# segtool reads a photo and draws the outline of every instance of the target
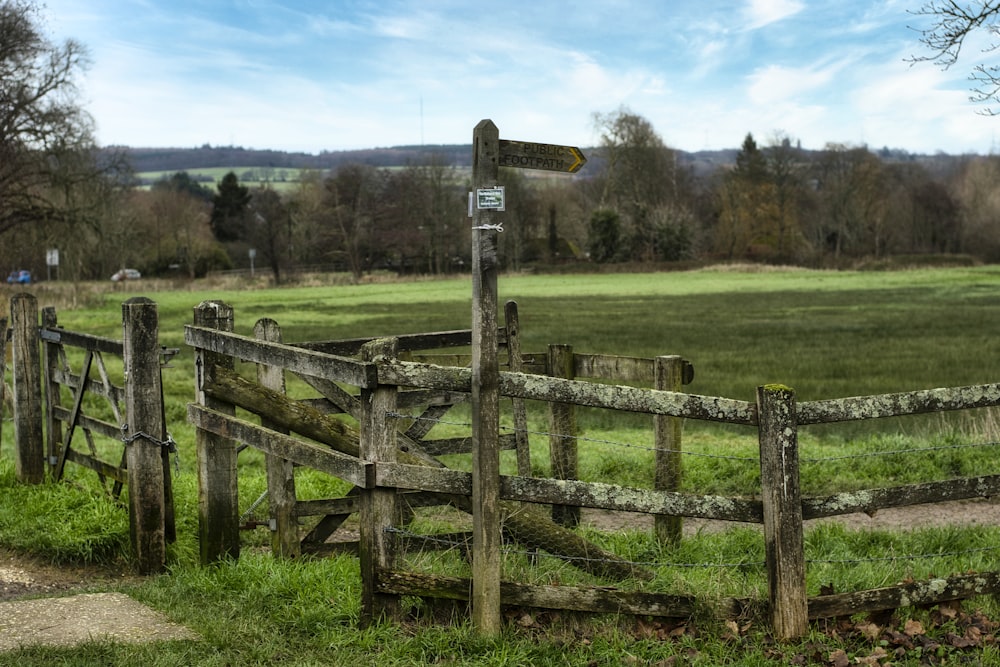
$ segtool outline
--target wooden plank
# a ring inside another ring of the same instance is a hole
[[[228,332],[212,330],[208,328],[187,325],[185,329],[185,342],[193,347],[254,363],[263,363],[287,369],[300,374],[310,375],[359,387],[373,386],[375,382],[374,365],[348,358],[315,352],[290,345],[260,341]]]
[[[403,489],[428,491],[438,493],[452,494],[469,497],[472,493],[472,473],[447,469],[401,463],[390,463],[380,462],[374,466],[374,477],[373,481],[375,485]]]
[[[77,416],[77,422],[79,427],[89,431],[95,432],[100,435],[121,442],[121,425],[108,422],[83,414]],[[71,412],[67,407],[57,406],[53,410],[53,417],[60,422],[67,422],[71,416]]]
[[[503,499],[537,503],[559,503],[599,509],[667,515],[750,523],[763,523],[762,501],[730,498],[719,496],[699,496],[674,492],[668,492],[592,482],[554,480],[504,476],[501,483],[501,491]]]
[[[42,341],[56,343],[66,346],[79,348],[92,352],[112,354],[119,357],[123,356],[124,341],[70,331],[59,328],[42,327],[38,332]]]
[[[517,469],[519,476],[531,476],[530,443],[528,434],[527,411],[524,399],[518,398],[511,398],[514,424],[514,432]],[[507,334],[508,367],[511,372],[523,372],[520,338],[520,324],[517,303],[510,299],[504,305],[505,327]],[[503,449],[503,442],[499,444]]]
[[[236,442],[224,433],[214,433],[204,428],[197,428],[196,435],[199,493],[198,505],[200,561],[204,566],[228,559],[239,559],[240,537]],[[236,364],[232,356],[196,347],[194,360],[196,376],[195,401],[202,409],[218,415],[235,415],[235,406],[219,398],[210,396],[206,391],[207,371],[218,366],[232,370]],[[220,301],[203,301],[194,308],[194,323],[206,334],[216,331],[233,331],[234,313],[232,307]],[[189,405],[189,421],[194,409]]]
[[[752,426],[757,424],[756,407],[749,402],[725,398],[643,389],[621,385],[604,385],[521,373],[499,372],[500,395],[534,400],[567,402],[579,405],[642,413],[666,415],[718,422]],[[457,391],[468,391],[471,385],[471,370],[398,361],[379,363],[378,380],[383,383]]]
[[[293,461],[270,454],[265,454],[265,460],[270,520],[272,554],[279,558],[296,558],[301,555],[296,508],[296,491]],[[261,385],[279,393],[285,393],[285,375],[281,368],[263,364],[257,364],[257,380]],[[280,327],[276,321],[264,317],[254,324],[254,334],[256,338],[263,341],[280,343],[282,339]],[[260,425],[288,436],[288,431],[262,417]]]
[[[42,347],[44,353],[43,388],[45,399],[44,419],[47,457],[46,461],[50,471],[52,467],[57,464],[63,440],[62,423],[56,419],[54,412],[61,404],[62,400],[60,384],[54,379],[55,373],[61,371],[61,365],[67,364],[63,348],[58,343],[43,343]],[[55,307],[48,306],[42,309],[42,328],[57,327],[57,316]],[[4,363],[0,359],[0,367]]]
[[[887,587],[856,592],[819,596],[808,599],[808,613],[810,619],[816,619],[848,616],[858,613],[893,609],[912,606],[929,606],[943,602],[1000,593],[1000,572],[992,571],[983,573],[962,574],[944,578],[934,578]]]
[[[799,406],[799,425],[862,420],[935,412],[991,407],[1000,405],[1000,383],[933,389],[881,395],[854,397],[819,401],[805,402]]]
[[[395,489],[376,485],[360,492],[360,523],[359,556],[362,584],[361,617],[363,626],[370,626],[384,619],[397,620],[401,614],[400,597],[381,592],[376,585],[376,571],[393,568],[396,548],[393,531],[399,514]],[[361,460],[372,464],[393,463],[397,460],[397,432],[394,419],[388,416],[395,412],[397,387],[389,384],[361,390],[361,423],[359,447]],[[372,361],[379,357],[396,358],[398,340],[392,338],[373,340],[363,346],[361,353],[364,361]]]
[[[756,408],[748,402],[718,397],[710,397],[674,392],[643,389],[621,385],[606,385],[534,375],[510,373],[500,373],[501,393],[506,396],[519,396],[527,399],[573,403],[577,405],[651,414],[657,414],[744,425],[757,425]]]
[[[500,495],[505,500],[542,504],[573,504],[581,507],[653,514],[662,514],[747,523],[762,523],[763,512],[761,501],[728,498],[719,496],[701,496],[590,482],[530,478],[514,476],[501,476]],[[375,484],[429,492],[467,495],[471,494],[471,474],[466,472],[396,463],[378,465],[375,472]]]
[[[547,352],[539,353],[522,353],[522,372],[543,375],[546,373],[547,358]]]
[[[110,403],[124,403],[124,388],[110,384],[106,385],[101,382],[88,378],[85,381],[85,389],[86,393],[104,398]],[[80,386],[81,379],[79,375],[62,369],[54,369],[50,376],[53,381],[58,384],[69,388],[75,390]]]
[[[348,392],[332,381],[308,375],[297,375],[311,387],[317,391],[341,413],[348,414],[356,419],[360,418],[361,409],[357,397]]]
[[[600,354],[576,354],[573,359],[575,376],[580,377],[613,381],[618,382],[632,382],[648,384],[652,384],[654,380],[654,359]]]
[[[331,515],[349,515],[360,510],[360,501],[358,496],[350,495],[342,498],[329,499],[300,500],[296,502],[295,513],[297,517]]]
[[[403,432],[406,437],[416,441],[421,441],[448,412],[452,406],[450,405],[436,404],[427,406],[420,415],[413,419],[411,425]]]
[[[71,447],[72,438],[80,416],[81,412],[85,383],[81,382],[77,387],[74,397],[73,405],[66,423],[66,430],[60,448],[57,462],[53,474],[55,480],[62,480],[67,453]],[[87,351],[82,365],[81,377],[88,377],[92,365],[93,355],[92,351]]]
[[[471,345],[471,329],[436,332],[395,335],[399,342],[399,353],[422,350],[428,350],[452,347],[462,347]],[[380,336],[369,337],[331,341],[320,341],[295,343],[294,347],[339,356],[359,356],[362,347]]]
[[[114,480],[122,484],[127,484],[128,478],[127,470],[106,462],[87,454],[74,450],[70,450],[67,454],[67,460],[92,470],[103,476]]]
[[[471,365],[472,353],[458,353],[454,354],[432,353],[414,354],[409,356],[407,360],[411,361],[442,366],[463,367],[467,367]]]
[[[759,441],[763,519],[771,626],[778,641],[787,641],[802,637],[808,631],[808,620],[801,496],[799,483],[798,450],[794,391],[781,385],[758,386]]]
[[[260,427],[250,422],[195,404],[188,404],[188,420],[198,428],[222,437],[240,441],[257,449],[337,477],[361,487],[367,487],[367,466],[354,457],[339,453],[326,446],[302,440]]]
[[[397,401],[397,406],[400,410],[431,405],[455,405],[470,401],[470,395],[466,392],[443,391],[431,389],[429,390],[410,390],[398,392]]]
[[[870,489],[840,493],[820,498],[806,498],[802,500],[803,519],[813,519],[860,512],[871,513],[881,509],[976,498],[982,498],[1000,495],[1000,474],[970,478],[966,478],[893,487]]]
[[[428,455],[435,456],[450,454],[468,454],[472,452],[472,441],[471,437],[463,437],[428,440],[421,440],[419,444],[422,450]],[[517,450],[518,443],[516,434],[503,434],[498,437],[500,450]]]
[[[378,382],[384,384],[394,384],[398,386],[471,393],[472,368],[458,368],[403,361],[387,361],[383,360],[377,366],[377,374]]]
[[[679,618],[689,618],[695,615],[700,607],[695,597],[604,588],[523,584],[503,581],[500,586],[503,606],[565,610],[584,612]],[[468,579],[410,572],[382,571],[379,575],[379,585],[382,590],[393,594],[467,601],[471,583]]]

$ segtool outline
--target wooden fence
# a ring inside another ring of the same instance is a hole
[[[996,406],[1000,403],[1000,384],[798,403],[792,390],[778,385],[759,386],[755,402],[682,393],[679,386],[692,369],[677,357],[643,360],[571,354],[563,347],[541,355],[519,354],[515,311],[508,306],[508,325],[498,337],[516,350],[498,376],[499,395],[517,401],[542,401],[550,406],[553,467],[564,479],[533,479],[519,454],[517,474],[500,477],[500,516],[504,533],[527,550],[542,550],[595,576],[596,586],[550,586],[501,581],[497,598],[507,605],[674,617],[690,617],[700,602],[692,597],[606,586],[607,582],[649,578],[646,568],[592,544],[572,528],[579,507],[646,513],[656,516],[658,537],[677,539],[679,516],[762,524],[768,586],[767,611],[777,637],[787,639],[805,634],[808,620],[913,604],[925,604],[997,592],[1000,573],[963,575],[872,590],[808,597],[805,584],[803,520],[916,504],[992,496],[1000,490],[1000,475],[802,498],[799,487],[797,428],[804,425]],[[232,311],[224,304],[209,301],[196,309],[195,325],[186,329],[185,341],[195,349],[198,372],[198,401],[189,406],[189,419],[198,429],[201,503],[202,556],[204,563],[239,554],[236,451],[240,442],[266,453],[276,554],[300,553],[293,536],[298,518],[319,512],[342,519],[351,512],[359,512],[364,620],[397,616],[402,596],[472,601],[470,579],[401,569],[403,550],[421,539],[401,529],[417,506],[447,505],[470,513],[476,490],[472,474],[442,466],[428,442],[419,442],[427,426],[416,427],[410,408],[425,406],[423,414],[436,415],[471,392],[472,370],[413,360],[412,351],[437,346],[449,335],[465,344],[467,332],[372,340],[291,345],[279,342],[274,322],[258,323],[256,339],[232,334]],[[657,463],[657,489],[644,489],[574,480],[566,449],[574,405],[649,414],[656,420],[657,446],[669,459]],[[759,432],[761,485],[760,499],[706,496],[677,492],[679,433],[675,422],[681,418],[754,427]],[[322,501],[295,501],[293,465],[308,466],[349,481],[356,489],[345,498]],[[659,389],[592,383],[575,379],[597,368],[620,370],[623,376],[653,376]],[[283,393],[283,371],[290,371],[320,390],[321,399],[292,400]],[[236,359],[258,364],[258,383],[233,372]],[[751,602],[731,598],[718,607],[723,615],[742,614]],[[476,560],[478,548],[463,534],[452,537]],[[236,407],[260,416],[260,425],[235,415]],[[345,412],[356,418],[356,425],[330,412]],[[469,451],[466,440],[446,451]],[[551,516],[539,510],[543,504],[557,508]],[[441,540],[432,534],[424,544]]]
[[[159,360],[173,352],[159,346],[157,307],[151,300],[137,296],[122,305],[123,341],[60,329],[54,308],[43,309],[40,326],[38,307],[35,296],[27,293],[15,295],[10,301],[14,419],[14,454],[16,478],[22,483],[44,483],[47,474],[54,481],[61,479],[68,462],[93,470],[116,499],[127,485],[131,539],[140,573],[160,572],[165,566],[166,544],[176,539],[170,469],[167,461],[173,445],[166,433]],[[0,322],[5,343],[8,331],[5,320]],[[78,372],[71,366],[79,361]],[[116,358],[114,365],[105,358]]]

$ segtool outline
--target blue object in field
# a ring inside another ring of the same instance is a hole
[[[25,270],[21,270],[19,271],[12,271],[7,279],[7,283],[12,284],[31,284],[31,275],[29,271]]]

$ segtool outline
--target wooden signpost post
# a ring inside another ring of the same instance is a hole
[[[473,546],[473,571],[472,612],[474,625],[481,634],[496,635],[501,631],[500,587],[500,553],[502,545],[499,490],[500,482],[497,282],[497,233],[503,231],[501,215],[506,206],[504,188],[498,185],[499,166],[527,168],[576,173],[587,160],[578,147],[500,140],[498,127],[488,118],[474,127],[472,177],[474,192],[470,193],[469,212],[473,220],[472,235],[472,385],[471,389],[473,456],[472,472]]]

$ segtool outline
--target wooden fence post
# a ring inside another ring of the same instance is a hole
[[[500,502],[499,393],[497,287],[497,235],[500,231],[498,211],[487,208],[480,209],[477,201],[473,209],[472,252],[472,374],[471,391],[473,458],[472,465],[473,551],[472,618],[476,630],[483,635],[498,635],[501,629],[500,574],[502,540]],[[477,190],[497,187],[498,182],[499,160],[499,130],[491,120],[484,119],[474,128],[473,147],[473,187]]]
[[[298,522],[295,511],[296,499],[294,468],[292,462],[271,454],[266,454],[265,458],[270,516],[270,529],[272,533],[272,552],[277,557],[296,558],[301,555],[301,546],[298,533]],[[283,394],[286,388],[284,370],[280,367],[257,364],[257,380],[262,385]],[[257,321],[254,327],[255,337],[259,340],[278,343],[282,341],[280,326],[273,320],[264,318]],[[287,435],[288,431],[262,417],[261,422],[262,426]]]
[[[126,440],[130,526],[130,534],[139,572],[144,575],[163,571],[166,561],[166,507],[163,450],[166,446],[166,432],[163,416],[158,337],[158,316],[156,303],[145,297],[135,297],[123,303],[123,348],[127,429],[123,429]]]
[[[362,625],[367,626],[384,619],[397,620],[400,614],[400,598],[396,595],[377,593],[379,570],[390,570],[393,566],[396,540],[390,531],[396,525],[399,513],[396,489],[375,487],[361,490],[359,553],[362,584]],[[389,385],[378,385],[372,388],[362,388],[360,398],[361,408],[360,459],[376,466],[379,462],[396,463],[397,439],[396,419],[389,415],[397,410],[397,387]],[[362,360],[373,361],[378,357],[395,360],[398,350],[398,338],[385,338],[372,341],[362,346]],[[369,481],[374,481],[374,475],[369,475]]]
[[[762,498],[770,610],[774,635],[780,641],[792,640],[803,636],[808,631],[808,618],[801,497],[799,478],[796,405],[793,389],[779,385],[758,386],[757,393]]]
[[[15,475],[19,482],[37,484],[44,481],[45,466],[41,382],[41,363],[39,349],[38,307],[36,298],[28,293],[20,293],[11,298],[10,313],[12,324],[13,371],[15,462]]]
[[[55,376],[60,367],[60,352],[61,344],[53,341],[44,341],[45,359],[44,387],[46,404],[45,417],[47,447],[47,463],[54,472],[58,463],[63,440],[63,422],[55,417],[56,411],[61,404],[61,398],[60,384],[55,380]],[[55,329],[58,325],[56,309],[52,307],[44,307],[42,311],[42,327],[46,329]]]
[[[530,447],[527,426],[527,420],[525,400],[517,397],[511,399],[514,423],[514,432],[518,475],[526,477],[531,476]],[[517,303],[512,300],[506,302],[504,308],[507,337],[508,363],[509,371],[520,373],[523,369],[520,342],[520,330]]]
[[[571,404],[552,402],[549,406],[549,434],[551,472],[553,478],[564,480],[578,480],[578,451],[575,406]],[[575,378],[573,349],[571,345],[549,345],[547,361],[548,374],[552,377],[571,379]],[[578,526],[580,522],[580,508],[575,506],[552,505],[552,518],[557,524],[568,527]]]
[[[654,417],[655,457],[655,489],[661,491],[675,492],[680,490],[682,475],[681,443],[683,419],[673,416],[658,415]],[[685,362],[681,356],[657,356],[654,361],[654,371],[655,389],[676,392],[680,392],[682,388]],[[655,533],[659,541],[676,543],[681,539],[683,523],[681,516],[655,515]]]
[[[0,442],[2,442],[3,420],[4,408],[7,404],[8,398],[6,394],[6,359],[7,339],[8,329],[7,325],[8,319],[5,317],[0,317]]]
[[[196,433],[199,493],[199,535],[201,564],[206,565],[227,558],[239,559],[240,545],[237,470],[237,446],[233,439],[219,436],[199,429]],[[209,397],[204,392],[203,385],[206,368],[217,365],[232,369],[235,365],[231,357],[198,349],[195,358],[196,384],[196,400],[203,406],[230,415],[236,414],[234,406]],[[220,301],[204,301],[194,309],[194,325],[229,332],[233,331],[234,315],[232,307]]]

